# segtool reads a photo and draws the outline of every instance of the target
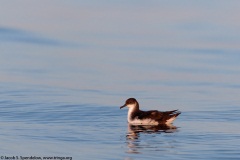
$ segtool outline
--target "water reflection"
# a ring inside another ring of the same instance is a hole
[[[153,148],[155,147],[150,144],[151,143],[147,144],[142,144],[141,142],[140,135],[143,134],[152,134],[169,133],[173,133],[177,131],[177,127],[172,125],[167,125],[149,126],[137,126],[129,124],[128,125],[128,131],[126,137],[126,142],[128,150],[127,153],[131,153],[136,154],[142,153],[140,151],[141,148]]]

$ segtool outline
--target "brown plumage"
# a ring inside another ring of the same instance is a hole
[[[181,112],[180,112],[177,110],[167,111],[163,112],[155,110],[145,111],[141,111],[139,108],[139,104],[135,98],[130,98],[128,99],[127,99],[124,105],[120,107],[120,109],[127,106],[128,108],[129,106],[128,117],[128,121],[130,124],[143,125],[155,125],[164,124],[168,124],[172,123]]]

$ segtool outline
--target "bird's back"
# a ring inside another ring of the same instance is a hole
[[[173,122],[180,113],[178,110],[175,110],[163,112],[155,110],[145,111],[143,111],[139,110],[131,115],[131,119],[133,123],[136,122],[141,124],[144,125],[167,124],[169,124]]]

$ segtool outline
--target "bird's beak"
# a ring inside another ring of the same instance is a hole
[[[126,107],[126,104],[120,107],[121,110],[122,108]]]

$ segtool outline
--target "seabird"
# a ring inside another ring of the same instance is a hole
[[[131,98],[127,99],[124,105],[119,108],[121,109],[126,106],[129,108],[128,113],[128,123],[134,125],[156,125],[167,124],[171,124],[177,117],[181,112],[177,110],[167,111],[163,112],[155,110],[145,111],[141,111],[139,108],[139,104],[135,98]]]

